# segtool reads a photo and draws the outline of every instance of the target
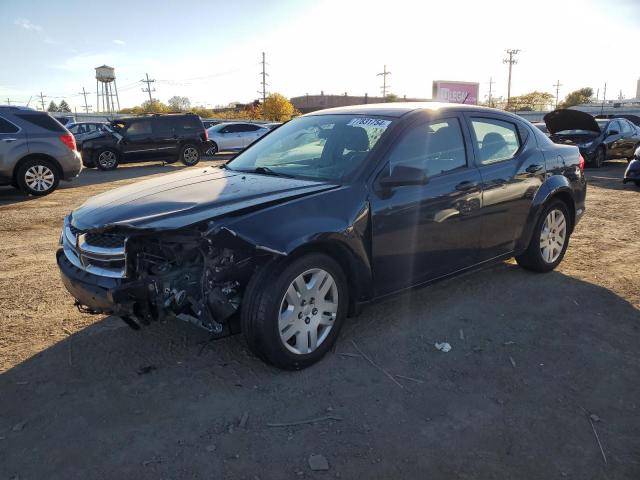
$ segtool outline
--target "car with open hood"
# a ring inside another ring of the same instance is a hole
[[[635,150],[640,144],[640,129],[628,120],[624,118],[615,118],[597,119],[585,112],[569,109],[561,109],[547,113],[544,117],[544,121],[549,131],[551,140],[556,143],[561,144],[578,146],[588,165],[599,169],[606,160],[617,158],[631,159]]]
[[[572,231],[585,210],[586,183],[583,160],[575,146],[556,145],[530,123],[510,113],[468,105],[429,103],[395,103],[335,108],[300,116],[271,131],[223,166],[189,169],[122,187],[91,198],[65,218],[57,258],[63,283],[84,312],[118,315],[134,329],[161,319],[188,321],[218,337],[241,331],[253,353],[281,368],[301,369],[319,360],[333,346],[344,322],[369,302],[514,256],[522,267],[543,273],[554,269],[563,259]]]

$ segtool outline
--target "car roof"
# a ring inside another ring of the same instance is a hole
[[[432,111],[457,110],[463,109],[471,111],[476,111],[499,112],[505,114],[506,112],[486,107],[482,107],[475,105],[470,105],[454,103],[428,102],[395,102],[391,103],[367,104],[332,108],[317,111],[306,114],[305,116],[332,114],[350,114],[359,115],[364,114],[394,117],[401,117],[409,113],[420,110],[425,111]]]

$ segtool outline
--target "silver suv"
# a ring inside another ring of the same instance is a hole
[[[81,157],[77,150],[74,137],[65,127],[48,114],[24,107],[0,106],[0,185],[11,185],[29,194],[39,196],[47,195],[56,189],[60,180],[70,180],[78,175],[82,168]]]

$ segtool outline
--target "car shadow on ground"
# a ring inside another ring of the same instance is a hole
[[[0,478],[109,478],[181,478],[296,478],[300,473],[309,475],[308,455],[321,452],[329,461],[332,476],[378,478],[439,478],[452,471],[460,478],[554,478],[568,474],[574,478],[639,478],[640,419],[637,415],[640,311],[610,290],[558,273],[531,274],[508,262],[398,296],[367,308],[360,317],[348,320],[336,347],[318,364],[302,372],[285,372],[269,367],[248,352],[240,336],[209,342],[206,333],[182,322],[156,323],[135,333],[114,317],[103,318],[19,364],[0,377]],[[587,413],[597,414],[593,421],[608,461],[605,466]],[[449,354],[434,349],[434,342],[450,342]],[[300,425],[272,426],[317,419]]]
[[[585,174],[587,179],[588,185],[592,185],[607,189],[620,190],[632,190],[637,187],[632,183],[623,184],[624,173],[628,165],[628,161],[623,159],[606,161],[601,169],[589,168],[585,169]]]
[[[103,171],[93,168],[85,168],[78,177],[69,182],[61,181],[58,190],[66,190],[91,185],[95,185],[148,176],[152,175],[173,173],[186,168],[200,168],[210,166],[216,166],[228,160],[233,155],[221,154],[214,157],[203,157],[202,161],[195,167],[188,167],[178,162],[170,163],[159,161],[140,163],[129,163],[121,165],[116,169],[111,171]],[[30,196],[10,186],[0,187],[0,205],[20,203],[26,201],[36,201],[44,197]]]

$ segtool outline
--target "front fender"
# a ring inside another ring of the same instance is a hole
[[[573,191],[569,181],[564,175],[553,175],[546,180],[537,191],[533,199],[527,220],[521,236],[516,246],[516,252],[520,252],[525,250],[529,244],[535,227],[539,219],[545,204],[553,197],[560,195],[566,195],[573,200]],[[571,220],[573,226],[575,223],[575,205],[572,208],[574,217]]]

